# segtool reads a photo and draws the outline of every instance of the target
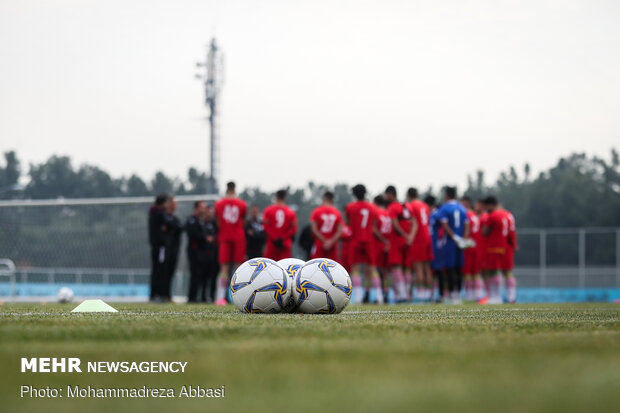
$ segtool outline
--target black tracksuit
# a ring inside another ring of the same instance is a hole
[[[150,300],[163,298],[165,293],[165,283],[167,276],[169,263],[168,236],[168,229],[166,225],[163,208],[154,205],[149,209],[148,220],[149,241],[151,248],[151,262],[152,266],[151,270],[150,295]]]
[[[247,244],[246,250],[248,259],[255,258],[263,256],[263,252],[266,240],[266,236],[264,230],[263,223],[259,220],[255,220],[249,219],[246,224],[245,228],[245,232]]]
[[[180,246],[181,235],[183,228],[179,219],[173,214],[165,213],[164,218],[167,229],[167,245],[169,253],[169,257],[167,265],[166,276],[163,292],[163,297],[167,299],[171,299],[171,286],[178,261],[178,254]]]
[[[187,254],[190,267],[190,278],[188,296],[188,302],[199,302],[214,301],[215,289],[215,282],[219,269],[217,253],[216,236],[216,227],[214,221],[205,221],[192,215],[186,220],[185,229],[188,237]],[[210,241],[207,241],[207,237],[210,237]]]

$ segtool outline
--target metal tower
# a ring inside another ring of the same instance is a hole
[[[209,162],[210,172],[206,190],[208,194],[218,194],[219,163],[219,135],[217,118],[218,112],[218,99],[223,81],[223,58],[214,38],[213,38],[208,48],[207,54],[205,62],[199,62],[195,65],[200,68],[205,68],[204,74],[197,74],[196,77],[203,80],[205,92],[205,104],[209,110],[209,114],[208,118],[210,127],[209,142]]]

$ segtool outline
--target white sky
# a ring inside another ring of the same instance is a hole
[[[221,182],[234,179],[242,186],[258,185],[270,190],[286,184],[301,185],[307,181],[365,183],[374,191],[394,182],[401,190],[411,184],[424,188],[430,184],[465,183],[466,174],[483,167],[493,179],[510,165],[531,161],[534,172],[549,167],[561,156],[576,150],[605,156],[620,140],[620,4],[617,0],[451,1],[338,1],[72,0],[0,0],[0,151],[15,149],[25,163],[42,161],[53,153],[71,155],[76,164],[93,163],[116,175],[136,173],[149,180],[156,170],[183,177],[190,165],[207,169],[207,128],[201,83],[194,78],[196,61],[203,58],[209,38],[215,34],[225,53],[226,72],[221,103]]]

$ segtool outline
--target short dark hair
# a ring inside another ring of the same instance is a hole
[[[357,184],[352,188],[352,192],[356,199],[359,200],[363,200],[367,192],[365,186],[362,184]]]
[[[395,186],[391,185],[390,185],[385,189],[385,193],[387,194],[391,194],[395,197],[397,196],[397,192]]]
[[[407,197],[411,199],[417,199],[418,197],[418,191],[416,188],[412,187],[410,187],[407,192]]]
[[[197,200],[199,201],[195,201],[194,204],[194,209],[198,208],[201,203],[205,203],[206,206],[206,202],[205,201]]]
[[[236,182],[231,181],[226,184],[227,191],[230,192],[235,191],[236,186],[235,183]]]
[[[169,196],[168,194],[164,193],[159,193],[155,198],[155,205],[160,206],[162,205],[168,200]]]
[[[287,195],[287,190],[283,189],[279,190],[275,193],[275,195],[276,199],[281,200],[285,200]]]
[[[385,206],[387,205],[387,201],[382,195],[378,195],[374,197],[373,202],[377,205],[381,206]]]
[[[492,206],[496,206],[498,205],[498,201],[496,197],[491,195],[492,196],[488,196],[483,200],[483,204]]]
[[[456,199],[457,195],[457,191],[456,187],[450,186],[446,186],[444,190],[445,192],[446,197],[450,199]]]
[[[333,192],[329,191],[327,191],[323,194],[323,198],[328,201],[331,202],[333,202],[335,197]]]
[[[430,207],[432,207],[436,205],[436,198],[432,195],[428,195],[424,197],[424,202]]]

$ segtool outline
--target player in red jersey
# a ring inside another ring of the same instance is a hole
[[[507,240],[509,225],[508,220],[505,213],[499,208],[497,198],[490,196],[483,200],[488,213],[488,218],[486,224],[483,228],[483,236],[485,236],[486,249],[487,283],[487,287],[489,295],[488,304],[498,304],[502,303],[501,291],[502,279],[502,268],[507,246]]]
[[[342,232],[342,219],[340,211],[334,207],[334,193],[330,191],[326,191],[322,198],[322,205],[314,209],[310,216],[311,229],[315,240],[311,255],[311,259],[318,258],[327,258],[338,261],[338,241]]]
[[[502,271],[505,278],[506,296],[508,303],[516,303],[516,293],[517,283],[513,273],[514,265],[514,256],[515,252],[518,248],[515,219],[512,213],[502,207],[502,209],[508,221],[508,229],[506,249],[506,253],[505,253],[502,267]]]
[[[380,279],[375,266],[374,239],[374,234],[376,226],[376,211],[374,206],[365,199],[366,193],[366,189],[364,185],[358,184],[353,187],[352,191],[356,201],[349,203],[345,209],[345,214],[352,233],[350,249],[352,266],[351,278],[353,286],[353,297],[354,303],[362,303],[364,296],[364,290],[362,286],[361,268],[361,264],[365,264],[365,271],[366,279],[370,281],[372,287],[376,295],[376,301],[381,304],[383,303],[383,296]]]
[[[374,246],[376,257],[376,266],[382,281],[384,299],[387,303],[391,285],[389,277],[390,270],[388,257],[389,249],[389,240],[391,236],[392,228],[392,222],[387,207],[387,202],[383,196],[379,195],[374,198],[374,203],[376,207],[377,219],[377,225],[374,240]]]
[[[247,209],[247,204],[242,200],[236,197],[235,192],[235,186],[234,182],[228,182],[225,197],[218,201],[215,205],[216,218],[218,230],[219,256],[220,270],[218,281],[216,296],[216,305],[223,305],[227,304],[226,298],[230,274],[244,261],[245,257],[246,246],[244,228]]]
[[[397,201],[397,197],[396,188],[390,184],[385,191],[385,197],[389,204],[388,211],[392,220],[392,232],[390,240],[390,249],[388,258],[392,271],[395,289],[396,301],[406,301],[409,297],[409,293],[403,271],[407,263],[407,257],[412,245],[415,233],[417,230],[417,224],[406,204]]]
[[[488,287],[486,282],[488,270],[486,260],[486,238],[482,234],[482,228],[487,227],[488,217],[488,213],[486,212],[486,208],[482,199],[478,199],[475,204],[474,209],[479,221],[480,227],[479,241],[477,241],[476,250],[477,265],[482,276],[474,279],[475,287],[475,296],[477,301],[485,300],[488,296]]]
[[[344,222],[342,226],[342,231],[340,239],[341,243],[340,244],[339,262],[345,269],[348,273],[352,273],[351,254],[351,243],[352,232],[350,227]]]
[[[464,250],[464,264],[463,269],[465,296],[465,301],[474,301],[484,297],[477,297],[477,287],[484,292],[483,283],[481,275],[480,261],[478,257],[479,246],[482,236],[481,231],[480,220],[477,214],[473,209],[471,199],[467,196],[461,197],[461,204],[467,209],[467,217],[470,223],[470,237],[477,245],[472,248],[468,248]]]
[[[264,209],[263,216],[263,222],[264,228],[267,238],[265,253],[265,257],[277,261],[292,257],[292,245],[294,236],[297,231],[297,217],[294,211],[289,208],[285,203],[287,194],[285,190],[278,190],[275,195],[275,203]]]
[[[411,268],[415,274],[416,278],[416,298],[426,301],[432,299],[433,279],[432,270],[430,264],[434,257],[429,225],[430,209],[426,203],[418,199],[418,192],[416,188],[409,188],[407,193],[408,205],[417,224],[417,229],[415,232],[408,258],[407,267]]]

